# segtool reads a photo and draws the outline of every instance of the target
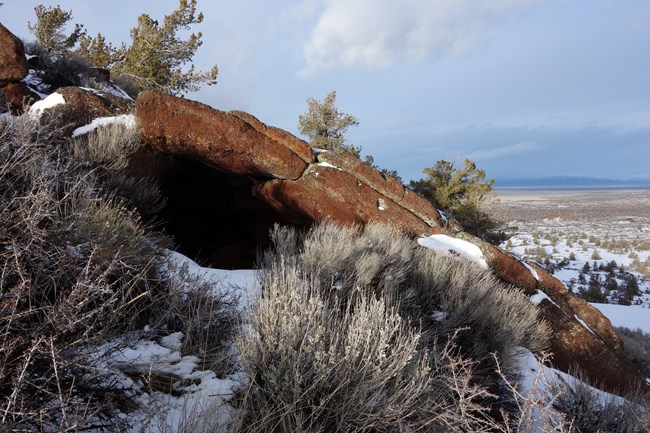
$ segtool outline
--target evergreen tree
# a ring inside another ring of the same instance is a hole
[[[68,36],[63,32],[67,24],[72,18],[72,12],[62,10],[59,6],[49,7],[39,4],[34,9],[37,19],[35,23],[28,23],[29,30],[34,34],[36,41],[42,45],[48,52],[59,54],[67,51],[73,48],[84,33],[83,25],[75,24],[74,30]]]
[[[136,27],[131,30],[132,44],[128,46],[124,44],[116,48],[99,33],[92,38],[85,34],[81,25],[75,25],[75,30],[69,35],[65,35],[64,28],[72,16],[71,12],[63,11],[59,6],[47,8],[39,4],[35,9],[37,20],[34,25],[29,25],[38,42],[51,52],[60,53],[73,53],[85,59],[92,65],[97,67],[110,68],[113,77],[125,79],[135,84],[135,93],[141,89],[147,88],[154,89],[175,95],[198,90],[202,84],[215,84],[218,71],[216,65],[208,72],[196,71],[193,64],[186,71],[182,68],[190,62],[198,49],[202,44],[200,32],[191,34],[185,39],[179,37],[178,32],[189,30],[192,25],[202,23],[203,15],[196,12],[196,0],[179,0],[179,7],[164,18],[162,24],[145,14],[139,16]]]
[[[84,58],[94,67],[107,68],[111,67],[119,57],[116,50],[109,41],[108,43],[102,34],[98,33],[96,37],[92,38],[83,33],[79,39],[79,45],[74,53]]]
[[[485,206],[497,203],[498,198],[494,190],[494,179],[486,180],[485,170],[477,168],[475,163],[470,160],[465,159],[463,167],[456,169],[451,161],[440,160],[432,167],[422,170],[428,177],[410,183],[408,187],[430,201],[438,208],[448,213],[455,219],[469,232],[490,242],[497,244],[505,240],[506,236],[502,229],[504,222],[495,219],[485,210]]]
[[[311,98],[307,98],[308,112],[299,116],[299,123],[298,127],[301,134],[308,137],[312,147],[353,155],[359,159],[361,149],[345,142],[344,134],[350,126],[359,126],[358,120],[355,116],[342,112],[335,106],[336,96],[336,91],[331,91],[322,102]]]
[[[112,70],[114,74],[125,76],[135,81],[140,88],[154,89],[175,95],[181,95],[187,92],[198,90],[202,84],[215,84],[218,71],[216,65],[208,72],[196,72],[194,65],[190,65],[190,69],[185,71],[181,68],[191,60],[202,43],[202,33],[191,33],[187,39],[180,39],[177,34],[180,30],[189,30],[191,25],[202,23],[204,17],[202,13],[196,14],[196,0],[179,0],[179,7],[164,18],[161,25],[146,14],[139,15],[136,27],[131,30],[132,43],[129,47],[123,46],[117,50],[117,60]]]

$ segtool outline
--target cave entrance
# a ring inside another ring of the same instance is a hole
[[[271,207],[253,196],[251,191],[257,181],[244,176],[225,173],[195,161],[177,156],[167,157],[168,167],[164,176],[158,176],[162,191],[168,202],[157,217],[163,220],[162,226],[168,234],[173,236],[177,250],[203,266],[226,269],[252,269],[255,265],[257,250],[270,246],[269,231],[275,224],[290,225],[290,223]]]

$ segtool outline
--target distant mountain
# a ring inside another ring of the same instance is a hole
[[[558,188],[576,187],[577,188],[610,187],[620,188],[627,186],[638,188],[639,187],[650,187],[650,177],[640,177],[632,179],[616,179],[592,177],[566,176],[556,176],[554,177],[526,178],[512,179],[499,179],[495,180],[495,188],[523,188],[530,187],[537,188],[541,187]]]

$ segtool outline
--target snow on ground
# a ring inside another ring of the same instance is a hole
[[[595,307],[612,322],[612,326],[622,327],[626,327],[634,330],[639,329],[646,333],[650,334],[650,308],[645,308],[639,305],[623,306],[625,305],[591,303]]]
[[[528,407],[523,401],[522,414],[531,418],[533,425],[531,430],[524,427],[524,431],[529,431],[543,433],[549,432],[549,425],[543,426],[543,422],[556,427],[562,426],[563,416],[552,407],[552,403],[559,393],[567,392],[567,388],[574,390],[579,388],[587,390],[596,397],[599,404],[605,406],[610,404],[621,405],[626,403],[625,399],[590,386],[573,376],[542,364],[529,350],[519,347],[517,353],[521,378],[518,384],[518,391],[525,400],[536,403]]]
[[[105,380],[119,387],[138,404],[139,409],[128,415],[132,433],[144,431],[152,433],[174,432],[183,431],[183,427],[198,420],[217,428],[225,426],[231,418],[234,409],[228,403],[236,391],[246,385],[247,379],[243,373],[235,373],[219,379],[213,371],[199,369],[199,358],[192,356],[182,356],[179,352],[183,336],[180,331],[155,341],[143,339],[126,344],[119,339],[93,349],[96,359],[96,366],[106,372]],[[149,384],[154,378],[164,378],[165,384],[159,391]],[[173,392],[166,392],[165,387],[170,387]]]
[[[86,134],[100,127],[105,126],[112,124],[121,124],[128,128],[135,128],[136,124],[136,120],[134,115],[123,114],[116,116],[95,118],[90,124],[77,128],[73,131],[72,136],[73,138],[81,135]]]
[[[216,292],[229,292],[239,297],[240,307],[244,308],[248,307],[255,298],[261,296],[261,288],[259,283],[257,270],[225,270],[202,267],[187,257],[178,252],[167,250],[167,257],[170,264],[166,271],[178,272],[182,269],[186,270],[188,276],[201,278],[200,280],[211,284]]]
[[[479,247],[465,240],[455,238],[442,234],[437,234],[426,237],[420,237],[418,240],[418,244],[424,247],[434,250],[443,252],[447,255],[458,255],[476,263],[487,270],[488,266]]]
[[[138,409],[128,415],[128,423],[131,427],[131,432],[163,433],[185,431],[223,431],[228,422],[232,420],[234,409],[229,403],[235,392],[245,386],[248,379],[244,373],[236,372],[220,378],[214,371],[201,369],[199,357],[183,356],[180,351],[184,336],[180,331],[160,338],[146,327],[135,341],[124,338],[118,338],[99,347],[89,348],[91,358],[98,369],[105,372],[105,379],[122,390],[138,404]],[[256,270],[227,270],[204,268],[180,253],[167,250],[167,264],[159,271],[167,273],[173,278],[178,278],[179,286],[186,290],[192,290],[192,279],[209,284],[215,293],[231,293],[239,298],[241,309],[245,309],[261,291]],[[157,389],[151,384],[156,382],[156,377],[163,381],[163,386]]]

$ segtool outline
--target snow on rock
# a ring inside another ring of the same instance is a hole
[[[339,170],[341,170],[340,168],[327,162],[320,162],[315,165],[323,167],[331,168]]]
[[[538,274],[534,268],[529,265],[529,264],[522,260],[523,261],[520,261],[530,272],[534,278],[538,281],[539,281],[539,277]]]
[[[595,335],[596,335],[592,330],[581,318],[574,314],[574,318],[586,329],[591,333]]]
[[[46,109],[51,108],[58,105],[65,104],[64,96],[56,92],[51,94],[44,99],[36,102],[30,107],[29,112],[31,114],[40,117]]]
[[[136,124],[135,116],[123,114],[123,115],[107,117],[102,117],[94,119],[90,124],[80,127],[74,130],[72,134],[73,138],[81,135],[86,134],[102,126],[106,126],[112,124],[121,124],[128,128],[135,128]]]
[[[437,234],[426,237],[420,237],[418,240],[418,244],[422,246],[433,250],[446,252],[444,253],[448,255],[459,255],[478,264],[487,270],[489,268],[479,247],[465,240],[455,238],[442,234]]]
[[[536,293],[535,294],[530,296],[530,300],[533,304],[538,305],[545,299],[554,305],[559,309],[564,312],[564,314],[568,316],[566,312],[554,301],[545,293],[540,289],[538,288]]]

